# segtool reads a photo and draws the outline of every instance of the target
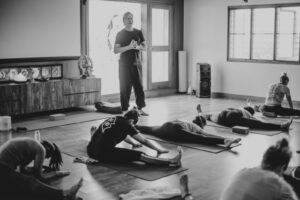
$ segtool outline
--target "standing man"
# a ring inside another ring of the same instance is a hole
[[[142,68],[140,55],[141,51],[146,51],[146,45],[144,37],[141,31],[137,29],[133,28],[133,14],[127,11],[123,16],[124,29],[117,33],[116,39],[114,47],[114,53],[120,53],[119,66],[120,95],[121,105],[123,111],[127,111],[129,107],[129,103],[131,92],[132,87],[133,87],[136,99],[136,104],[138,108],[140,115],[149,116],[141,109],[146,106],[145,101],[145,95],[143,89],[142,72]]]

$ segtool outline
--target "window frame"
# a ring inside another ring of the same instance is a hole
[[[277,15],[278,11],[278,8],[285,7],[299,7],[300,3],[289,3],[287,4],[274,4],[256,5],[228,6],[227,19],[227,61],[234,62],[247,62],[262,63],[283,64],[299,64],[300,62],[300,44],[299,47],[299,56],[298,61],[278,60],[276,60],[277,42],[276,38],[277,34],[277,27],[278,19]],[[275,13],[274,21],[275,25],[274,30],[274,37],[273,56],[273,60],[255,59],[252,58],[253,44],[252,45],[253,33],[253,9],[257,9],[255,8],[274,8],[275,10],[274,15]],[[250,46],[249,44],[250,52],[250,58],[248,59],[236,58],[230,58],[230,14],[231,10],[235,10],[237,9],[250,9],[251,16],[250,17]]]

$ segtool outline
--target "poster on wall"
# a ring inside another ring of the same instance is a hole
[[[14,82],[21,77],[22,77],[23,82],[25,82],[31,80],[45,80],[58,79],[62,79],[63,75],[63,65],[61,64],[56,64],[52,65],[41,65],[35,66],[37,65],[31,66],[20,66],[0,68],[0,83],[5,83]]]

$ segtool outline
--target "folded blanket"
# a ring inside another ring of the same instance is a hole
[[[150,200],[167,199],[182,195],[181,194],[180,189],[176,188],[164,187],[159,187],[155,188],[149,188],[137,190],[133,190],[126,194],[123,194],[119,195],[120,199],[123,200]]]

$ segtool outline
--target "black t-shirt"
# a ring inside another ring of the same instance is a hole
[[[120,44],[122,48],[123,47],[129,45],[133,39],[134,40],[138,42],[136,43],[139,45],[143,42],[145,41],[142,31],[139,30],[134,28],[133,31],[128,31],[125,29],[123,29],[119,32],[118,32],[116,37],[115,44]],[[120,58],[120,62],[126,65],[137,65],[139,62],[140,64],[140,58],[139,54],[140,54],[139,50],[136,50],[132,49],[125,52],[121,53]]]
[[[102,123],[101,123],[96,132],[92,137],[90,143],[90,148],[94,149],[94,151],[97,151],[97,149],[106,148],[112,148],[125,139],[128,135],[132,136],[138,133],[139,133],[137,129],[128,122],[124,117],[120,116],[115,116],[117,117],[112,117],[107,119]]]

